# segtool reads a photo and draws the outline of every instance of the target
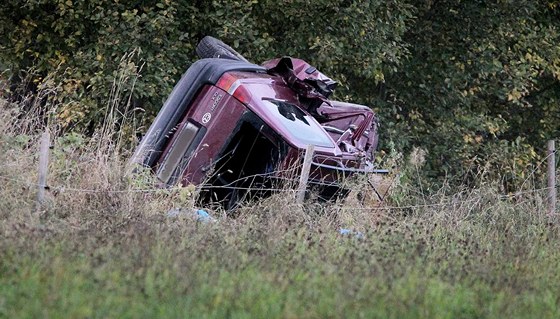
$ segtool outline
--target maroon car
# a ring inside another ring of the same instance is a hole
[[[289,179],[297,173],[305,150],[310,143],[315,147],[309,183],[323,199],[346,193],[341,184],[344,178],[354,173],[375,172],[372,162],[377,143],[377,118],[370,108],[360,105],[328,100],[337,83],[303,60],[286,57],[268,61],[259,66],[248,62],[230,47],[213,37],[205,37],[196,49],[201,59],[195,62],[180,79],[136,150],[131,162],[151,168],[163,185],[195,184],[200,186],[202,198],[207,201],[219,201],[230,210],[244,195],[267,195],[269,188],[278,187],[278,181]]]

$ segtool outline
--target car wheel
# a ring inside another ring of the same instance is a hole
[[[231,47],[220,40],[210,36],[205,36],[199,43],[196,48],[196,52],[200,58],[222,58],[241,61],[248,62],[245,58]]]

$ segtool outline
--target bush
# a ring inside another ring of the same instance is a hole
[[[455,176],[459,182],[469,177],[472,167],[492,167],[496,178],[502,178],[504,167],[513,168],[509,184],[519,186],[525,178],[522,174],[534,168],[546,139],[558,138],[560,87],[559,48],[557,44],[560,17],[558,1],[521,1],[512,7],[509,3],[398,0],[350,1],[345,0],[291,1],[239,1],[227,0],[180,2],[165,0],[138,1],[82,0],[14,0],[0,6],[0,61],[3,77],[9,77],[12,85],[9,93],[10,99],[29,101],[20,118],[28,112],[43,115],[44,120],[68,130],[76,130],[90,134],[104,124],[105,114],[112,113],[136,119],[136,127],[124,127],[132,140],[135,133],[143,132],[180,76],[194,60],[194,45],[205,35],[217,36],[257,63],[283,54],[304,58],[342,84],[334,97],[372,106],[381,118],[381,147],[407,153],[417,146],[427,150],[426,176],[435,180]],[[112,125],[120,125],[121,120],[114,119]],[[25,100],[30,93],[36,98]]]
[[[349,3],[338,0],[286,3],[274,1],[201,1],[197,3],[185,4],[163,0],[156,1],[60,0],[20,0],[7,3],[0,10],[0,32],[6,35],[1,41],[0,60],[2,65],[9,70],[14,84],[27,80],[30,85],[24,90],[35,90],[43,85],[55,90],[42,105],[45,112],[54,112],[61,126],[81,129],[100,125],[107,106],[104,102],[111,100],[116,81],[123,96],[131,96],[130,100],[124,99],[117,104],[121,112],[137,107],[143,107],[150,116],[154,115],[180,76],[188,67],[194,58],[194,46],[203,35],[214,35],[222,38],[256,62],[286,54],[302,56],[340,79],[350,79],[347,84],[367,82],[373,84],[383,79],[384,61],[396,65],[404,52],[398,38],[405,31],[405,20],[411,16],[409,8],[398,2],[373,1]],[[357,42],[354,34],[361,34]],[[22,92],[11,92],[16,95]]]

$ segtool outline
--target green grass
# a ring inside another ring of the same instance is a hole
[[[107,157],[112,152],[97,152],[99,143],[76,138],[57,139],[52,155],[49,176],[51,188],[43,212],[33,212],[36,174],[36,136],[17,134],[1,125],[0,179],[0,318],[559,318],[560,274],[559,223],[544,214],[542,193],[533,193],[506,199],[492,186],[444,195],[421,196],[399,184],[393,190],[394,196],[407,199],[407,204],[443,203],[439,206],[420,206],[416,208],[377,210],[357,202],[295,205],[291,196],[284,193],[243,207],[236,218],[224,217],[220,211],[210,210],[219,222],[203,224],[189,218],[166,218],[164,212],[173,207],[194,205],[190,191],[126,192],[132,188],[149,188],[153,186],[148,176],[132,179],[124,173],[124,162],[119,154]],[[339,235],[338,230],[342,227],[364,232],[363,238]]]
[[[363,239],[340,236],[328,223],[311,226],[296,218],[288,230],[266,232],[277,223],[263,220],[276,218],[272,216],[254,218],[246,216],[236,220],[222,220],[217,224],[196,226],[191,220],[166,220],[136,221],[100,231],[96,228],[73,231],[60,225],[34,228],[27,226],[4,233],[1,240],[2,256],[0,263],[0,317],[98,318],[179,317],[223,318],[286,317],[329,318],[351,317],[374,318],[557,318],[560,254],[557,249],[556,229],[544,224],[526,225],[538,231],[532,236],[527,231],[516,240],[506,241],[507,231],[475,220],[450,232],[442,226],[419,222],[414,217],[398,216],[396,222],[368,231]],[[463,230],[480,231],[476,238],[464,239]],[[408,229],[400,227],[415,224]]]
[[[514,269],[501,273],[508,265],[481,270],[484,274],[467,271],[446,262],[445,269],[418,256],[409,256],[407,251],[396,257],[377,262],[375,256],[365,253],[368,244],[352,244],[343,240],[327,240],[326,255],[308,257],[306,253],[315,254],[314,248],[303,249],[296,257],[275,256],[275,252],[253,255],[232,246],[210,251],[211,247],[196,247],[182,243],[172,247],[149,247],[145,252],[134,248],[142,243],[132,242],[128,252],[121,251],[125,247],[67,247],[61,242],[44,243],[24,252],[6,251],[2,263],[2,276],[0,282],[0,316],[8,318],[35,317],[64,318],[147,317],[193,317],[212,318],[297,317],[330,318],[350,317],[379,318],[552,318],[558,317],[557,302],[558,282],[548,282],[545,278],[531,282],[530,275]],[[520,287],[515,284],[516,278],[505,280],[510,276],[525,277],[530,280]],[[552,271],[548,267],[532,264],[540,271]],[[451,271],[460,272],[451,276],[445,273]],[[228,258],[221,259],[220,254],[226,254]],[[390,266],[394,262],[396,269]]]

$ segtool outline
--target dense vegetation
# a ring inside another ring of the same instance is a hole
[[[19,101],[30,93],[38,95],[41,103],[26,103],[27,113],[33,104],[34,110],[62,129],[90,133],[101,126],[108,108],[115,108],[138,123],[149,123],[175,82],[195,58],[193,48],[203,35],[214,35],[231,44],[252,61],[259,62],[281,55],[290,55],[304,58],[342,83],[336,97],[371,105],[381,116],[383,150],[407,153],[415,146],[427,150],[427,165],[421,172],[440,181],[443,176],[474,182],[468,175],[484,167],[511,188],[518,187],[529,168],[537,162],[546,139],[557,138],[560,112],[560,2],[555,0],[483,1],[438,0],[430,1],[404,0],[231,1],[107,0],[14,0],[0,5],[0,65],[13,85],[8,96]],[[129,131],[129,137],[142,132],[146,127],[122,127]],[[116,91],[122,99],[114,102]]]

